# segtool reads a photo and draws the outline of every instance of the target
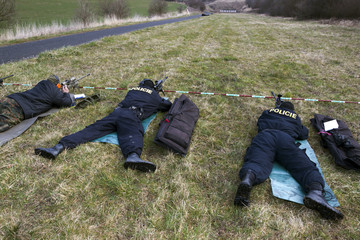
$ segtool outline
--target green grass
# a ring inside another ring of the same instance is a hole
[[[5,239],[355,239],[359,237],[360,189],[358,172],[345,170],[337,166],[328,151],[321,146],[319,137],[311,126],[309,121],[316,112],[346,121],[358,142],[360,138],[359,104],[347,104],[294,101],[296,110],[310,130],[309,142],[316,153],[326,180],[338,199],[345,217],[340,223],[322,220],[317,213],[300,205],[272,197],[269,179],[252,190],[250,207],[241,209],[233,206],[234,195],[239,182],[238,175],[246,149],[257,132],[256,121],[263,110],[274,106],[273,100],[264,99],[196,95],[188,95],[200,109],[201,113],[194,132],[189,152],[184,158],[154,144],[153,140],[162,114],[158,115],[145,134],[142,158],[157,163],[158,170],[152,174],[127,171],[122,166],[124,160],[118,147],[110,144],[88,143],[64,152],[54,162],[34,155],[34,148],[54,146],[61,137],[79,130],[110,113],[127,92],[107,90],[77,90],[88,95],[99,92],[105,100],[84,109],[63,109],[57,113],[39,120],[22,135],[0,148],[0,235]],[[108,37],[96,42],[42,53],[36,58],[1,65],[0,76],[15,74],[10,82],[34,84],[54,72],[62,78],[92,74],[81,81],[81,86],[131,87],[144,78],[159,79],[167,74],[166,90],[175,90],[249,94],[270,96],[271,91],[294,97],[359,101],[360,29],[247,14],[211,15],[210,17],[150,28],[119,36]],[[27,89],[23,87],[8,86],[1,89],[1,96]],[[172,101],[181,94],[168,93]]]
[[[78,2],[75,0],[62,0],[56,1],[30,0],[32,1],[24,0],[16,0],[16,20],[21,24],[28,24],[32,23],[43,24],[51,24],[54,20],[65,24],[74,19],[76,9],[78,8]],[[152,0],[129,0],[128,2],[131,16],[137,15],[144,16],[148,16],[148,7]],[[172,12],[176,11],[179,4],[170,2],[168,4],[168,11]],[[98,0],[90,0],[93,8],[96,12],[98,9]]]

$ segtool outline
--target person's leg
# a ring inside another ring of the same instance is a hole
[[[307,194],[304,198],[304,205],[309,208],[318,211],[324,218],[331,219],[339,219],[343,218],[343,214],[339,211],[329,205],[323,196],[323,191],[325,183],[315,163],[311,161],[304,151],[300,149],[296,146],[294,141],[291,137],[286,134],[279,137],[281,143],[278,148],[278,152],[276,160],[290,172],[290,173],[299,183],[303,188]]]
[[[122,151],[122,154],[126,157],[131,153],[136,153],[140,156],[142,152],[143,147],[143,143],[144,129],[141,122],[134,111],[127,109],[123,109],[122,114],[117,116],[116,123],[116,130],[120,147]]]
[[[10,98],[4,98],[0,100],[0,132],[3,132],[9,129],[19,123],[24,119],[24,115],[22,109],[18,103],[14,100]]]
[[[250,193],[253,185],[259,184],[265,181],[269,177],[272,168],[275,155],[276,138],[276,134],[272,131],[263,131],[258,134],[252,141],[251,145],[247,150],[246,154],[244,158],[244,163],[240,171],[239,175],[241,180],[242,180],[238,187],[235,198],[234,203],[235,205],[244,206],[248,206],[250,202]]]
[[[257,134],[252,141],[251,145],[247,150],[244,159],[244,163],[239,173],[240,179],[243,179],[249,170],[253,172],[256,176],[254,183],[255,185],[264,182],[270,175],[275,157],[277,139],[276,135],[273,130],[269,131],[263,131]]]
[[[116,122],[118,118],[118,114],[117,111],[113,111],[112,113],[100,120],[98,120],[94,123],[86,127],[82,130],[70,135],[64,137],[58,142],[65,146],[66,149],[71,149],[76,147],[81,144],[91,141],[116,131]]]
[[[122,115],[118,118],[116,122],[117,128],[117,132],[119,144],[123,154],[126,159],[124,166],[126,169],[130,168],[145,172],[154,172],[156,169],[156,165],[150,162],[140,159],[143,147],[143,142],[144,130],[142,125],[135,112],[131,110],[125,109]]]
[[[315,182],[319,183],[324,188],[324,181],[315,163],[311,161],[307,155],[306,156],[305,150],[300,149],[295,143],[294,139],[284,132],[279,135],[279,143],[277,149],[276,161],[289,171],[296,181],[302,186],[305,191],[308,191],[311,184]]]
[[[48,148],[35,148],[35,155],[40,155],[46,158],[54,159],[65,149],[70,149],[74,148],[83,143],[85,143],[106,135],[116,131],[116,118],[114,112],[100,120],[96,121],[96,122],[73,134],[63,137],[54,147]]]

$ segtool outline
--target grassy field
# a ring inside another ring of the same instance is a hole
[[[75,12],[78,6],[78,2],[73,0],[46,1],[40,0],[34,0],[30,1],[26,0],[16,0],[16,6],[17,20],[21,24],[28,24],[32,23],[43,24],[51,24],[54,20],[65,24],[74,19]],[[152,0],[130,0],[128,2],[131,16],[137,15],[144,16],[148,16],[148,7]],[[171,12],[177,11],[176,10],[179,5],[180,4],[168,2],[168,10]],[[92,4],[94,11],[97,11],[98,7],[98,0],[89,0]]]
[[[145,134],[142,158],[154,162],[158,168],[152,175],[123,169],[124,160],[117,146],[108,144],[88,143],[64,152],[54,162],[34,155],[34,148],[54,146],[61,137],[79,130],[110,113],[127,92],[108,90],[77,90],[88,95],[99,93],[104,97],[102,101],[85,109],[63,109],[57,113],[39,120],[21,136],[0,148],[0,235],[5,239],[358,239],[360,229],[359,172],[345,170],[336,166],[328,150],[321,147],[319,138],[309,121],[315,113],[325,114],[345,121],[352,131],[355,139],[360,140],[359,104],[294,101],[296,110],[310,130],[309,141],[316,154],[327,182],[337,197],[345,217],[341,222],[334,222],[321,219],[318,213],[297,204],[272,197],[269,180],[255,187],[251,196],[251,205],[246,208],[233,207],[233,200],[239,180],[238,175],[246,149],[257,132],[256,121],[263,110],[274,106],[273,100],[265,99],[196,95],[187,95],[200,107],[201,115],[195,128],[189,152],[186,157],[179,156],[154,144],[153,140],[162,116],[158,115]],[[35,83],[53,73],[63,78],[91,73],[90,77],[83,79],[81,86],[132,87],[144,78],[159,79],[167,74],[166,90],[175,90],[246,94],[270,96],[271,90],[292,97],[360,101],[360,29],[248,14],[218,14],[189,21],[150,28],[118,36],[108,37],[96,42],[42,53],[38,57],[0,66],[0,76],[12,74],[17,75],[6,82]],[[8,86],[0,89],[2,97],[12,92],[25,90],[25,87]],[[181,94],[168,93],[169,100],[173,100]]]

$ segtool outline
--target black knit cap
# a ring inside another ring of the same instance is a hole
[[[143,80],[139,83],[140,88],[141,87],[147,86],[146,87],[154,88],[154,84],[152,80],[150,79],[145,79]]]
[[[287,101],[283,102],[282,102],[280,106],[280,108],[284,108],[287,109],[295,111],[294,110],[294,106],[291,102]]]
[[[58,82],[60,82],[58,77],[55,75],[50,75],[47,80],[48,80],[54,83],[56,85],[60,83]]]

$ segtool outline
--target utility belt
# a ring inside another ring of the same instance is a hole
[[[125,107],[121,104],[120,104],[115,108],[118,109],[120,108],[125,109],[129,109],[135,112],[137,117],[141,120],[144,120],[143,117],[144,114],[142,113],[144,113],[143,108],[140,108],[135,106]]]

